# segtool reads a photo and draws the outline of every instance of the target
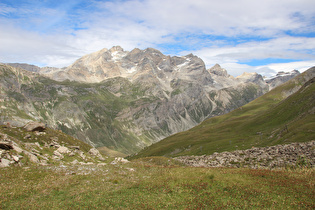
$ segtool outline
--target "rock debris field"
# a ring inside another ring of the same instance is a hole
[[[250,149],[244,150],[238,150],[230,152],[215,153],[211,155],[193,156],[182,156],[173,158],[185,164],[190,166],[201,167],[244,167],[257,169],[258,168],[263,168],[270,169],[288,167],[315,167],[315,141],[310,142],[302,143],[293,143],[285,145],[279,145],[267,147],[257,148],[255,147]]]

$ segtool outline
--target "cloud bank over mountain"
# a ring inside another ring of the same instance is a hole
[[[291,70],[295,68],[302,71],[315,65],[315,15],[314,10],[315,2],[311,0],[250,1],[246,0],[233,1],[229,0],[216,1],[200,0],[191,1],[185,0],[175,0],[171,1],[161,0],[98,1],[100,0],[80,1],[71,0],[67,1],[10,1],[6,0],[0,2],[0,62],[24,62],[43,66],[47,65],[59,67],[68,66],[81,56],[105,48],[110,48],[115,45],[121,45],[125,50],[130,50],[136,47],[143,49],[149,47],[158,49],[165,54],[176,55],[184,55],[192,52],[203,59],[209,68],[218,62],[234,76],[246,71],[255,71],[268,76],[280,70]]]

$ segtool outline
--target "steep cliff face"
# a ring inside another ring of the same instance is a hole
[[[133,153],[172,134],[191,128],[207,118],[226,113],[247,103],[268,91],[269,87],[260,74],[245,74],[237,78],[231,76],[217,64],[208,71],[201,59],[191,54],[186,56],[178,57],[165,56],[157,50],[150,48],[145,50],[135,49],[128,52],[119,47],[114,47],[109,50],[105,49],[80,58],[75,63],[64,69],[41,69],[35,73],[12,67],[1,65],[1,122],[9,122],[21,125],[30,120],[44,121],[49,126],[61,130],[97,147],[104,146],[128,154]]]

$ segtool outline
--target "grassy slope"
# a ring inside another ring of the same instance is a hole
[[[110,149],[106,147],[98,147],[97,149],[99,150],[101,154],[111,157],[126,157],[127,155],[123,153],[113,150]]]
[[[247,149],[253,146],[266,146],[296,142],[303,142],[315,139],[315,134],[314,130],[315,124],[314,110],[315,104],[315,84],[310,82],[296,93],[285,99],[285,95],[294,88],[301,87],[305,82],[304,77],[309,71],[296,78],[274,89],[268,93],[246,105],[225,115],[212,118],[205,121],[199,125],[187,131],[176,134],[165,139],[143,150],[131,158],[135,158],[149,156],[171,156],[211,154],[215,152],[231,151],[238,149]],[[311,71],[315,71],[314,67]]]
[[[180,167],[170,160],[158,158],[134,161],[123,165],[89,166],[43,167],[32,167],[24,168],[20,167],[0,168],[0,209],[314,209],[315,205],[314,178],[314,169],[300,169],[292,171],[284,170],[280,171],[245,169],[211,168],[200,168]]]

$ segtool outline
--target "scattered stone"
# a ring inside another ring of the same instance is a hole
[[[52,152],[54,153],[52,154],[60,159],[63,159],[64,157],[60,152],[59,153],[57,149],[56,151]],[[56,159],[55,157],[54,159]]]
[[[60,144],[56,141],[58,141],[58,137],[50,137],[50,140],[52,140],[50,144],[49,143],[49,147],[59,148],[60,146]]]
[[[97,158],[101,161],[105,161],[106,159],[104,157],[100,156]]]
[[[36,149],[33,147],[36,146],[34,143],[24,143],[25,147],[25,149],[33,153],[41,153]]]
[[[79,162],[76,158],[75,160],[70,163],[74,165],[79,164]]]
[[[89,153],[91,156],[95,156],[99,158],[100,161],[105,161],[105,158],[100,154],[102,153],[98,152],[100,151],[95,148],[91,148],[89,151]]]
[[[35,142],[34,145],[35,145],[40,149],[42,150],[43,149],[40,145],[39,142]]]
[[[108,164],[106,163],[98,163],[97,166],[106,166]]]
[[[28,134],[23,138],[26,139],[30,139],[32,137],[30,136],[32,135]]]
[[[114,161],[111,162],[112,166],[113,165],[120,163],[128,163],[129,161],[128,160],[121,157],[116,157]]]
[[[69,148],[76,150],[80,150],[80,146],[69,146]]]
[[[48,164],[47,160],[40,160],[40,165],[44,166],[48,165]]]
[[[14,155],[12,155],[12,159],[16,162],[19,162],[19,157]]]
[[[54,160],[60,161],[61,159],[59,156],[53,155],[52,158]]]
[[[58,141],[58,137],[50,137],[50,141],[51,140],[55,142]]]
[[[46,133],[42,131],[35,131],[35,133],[34,131],[35,135],[40,136],[41,135],[45,135]]]
[[[56,142],[52,142],[48,145],[51,147],[57,148],[62,147]]]
[[[0,161],[0,167],[8,167],[11,163],[11,161],[4,158],[3,157]]]
[[[10,161],[11,157],[9,153],[4,153],[6,154],[2,157],[9,159]]]
[[[80,165],[93,165],[93,162],[79,162]]]
[[[83,151],[78,151],[79,156],[84,160],[86,160],[86,157]]]
[[[45,148],[49,148],[50,147],[48,143],[46,142],[44,142],[44,146]]]
[[[39,163],[39,159],[37,158],[38,157],[33,154],[29,152],[24,150],[23,153],[28,156],[29,160],[34,163]]]
[[[97,156],[101,155],[99,151],[100,150],[95,149],[97,148],[92,148],[89,150],[89,154],[93,156]]]
[[[56,151],[61,154],[67,154],[72,152],[69,150],[70,149],[64,146],[60,146]]]

